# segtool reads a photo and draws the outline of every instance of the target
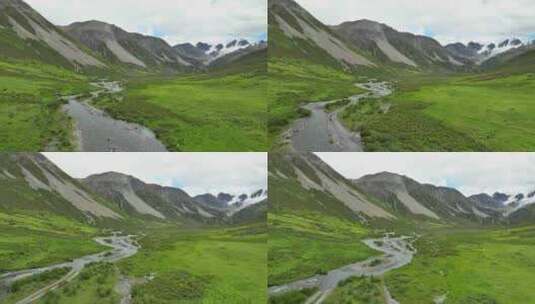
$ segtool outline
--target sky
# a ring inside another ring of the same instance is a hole
[[[113,171],[133,176],[138,178],[145,182],[180,188],[192,196],[207,193],[217,194],[223,192],[233,194],[252,193],[260,189],[267,189],[267,153],[42,153],[71,176],[77,178],[84,178],[90,175]]]
[[[347,178],[356,179],[368,174],[372,174],[386,171],[405,175],[423,183],[427,183],[455,188],[466,195],[485,193],[492,194],[497,191],[509,194],[527,193],[535,190],[535,154],[523,153],[318,153],[316,154],[332,167]]]
[[[89,0],[24,0],[30,5],[53,23],[59,25],[66,25],[77,21],[98,20],[117,25],[125,30],[159,37],[165,39],[172,45],[185,42],[195,43],[200,41],[212,43],[226,42],[238,38],[243,38],[253,41],[266,39],[267,27],[267,0]]]
[[[389,0],[295,0],[322,22],[332,25],[360,19],[368,19],[387,24],[398,30],[431,36],[443,44],[455,42],[464,42],[475,41],[483,43],[500,42],[507,38],[516,37],[524,40],[535,39],[535,0]]]

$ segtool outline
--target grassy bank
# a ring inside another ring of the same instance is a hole
[[[266,77],[257,73],[242,73],[232,74],[212,74],[163,78],[150,78],[132,79],[127,84],[124,99],[102,98],[94,104],[117,118],[145,125],[154,131],[162,142],[172,151],[266,151]]]
[[[6,61],[0,60],[0,123],[2,127],[0,131],[0,151],[42,151],[46,148],[65,151],[73,149],[71,142],[72,133],[71,122],[68,116],[59,109],[62,103],[57,96],[62,95],[68,95],[89,91],[90,87],[88,79],[84,76],[61,68],[36,62]]]
[[[535,294],[532,287],[535,282],[535,278],[532,274],[535,270],[535,226],[517,229],[499,230],[466,230],[454,229],[433,231],[418,240],[416,244],[418,252],[412,263],[402,268],[386,274],[386,283],[395,299],[401,303],[430,303],[437,297],[446,295],[446,303],[458,304],[475,303],[535,303]]]
[[[271,58],[268,64],[268,74],[269,78],[268,85],[269,145],[274,149],[280,148],[278,140],[282,132],[291,125],[293,121],[308,114],[300,110],[299,104],[307,102],[323,101],[346,97],[360,93],[362,90],[356,87],[354,83],[358,82],[357,78],[345,73],[340,70],[316,64],[305,62],[295,59],[283,59]]]
[[[362,132],[366,149],[370,151],[531,151],[535,145],[535,122],[530,118],[535,108],[532,93],[535,88],[535,74],[522,74],[502,77],[498,75],[476,75],[451,78],[432,77],[419,83],[417,79],[402,79],[395,94],[379,102],[390,106],[387,112],[381,111],[379,104],[371,105],[367,103],[354,106],[346,110],[342,116],[345,122],[351,129]]]
[[[37,216],[11,215],[0,213],[0,273],[8,271],[46,266],[71,260],[73,258],[103,251],[106,247],[101,246],[92,240],[93,236],[97,234],[97,230],[64,218],[45,214],[41,217]]]
[[[245,303],[262,303],[266,301],[266,240],[265,227],[252,226],[230,229],[187,231],[189,230],[168,230],[142,238],[140,252],[132,258],[119,262],[120,269],[127,275],[137,277],[144,277],[154,273],[154,279],[146,284],[136,286],[133,291],[134,303]]]
[[[269,238],[268,267],[269,271],[268,284],[272,286],[291,282],[300,279],[308,278],[317,274],[324,274],[333,269],[365,259],[377,254],[360,241],[367,235],[367,230],[358,224],[336,218],[337,217],[322,216],[312,213],[307,216],[299,216],[288,214],[272,214],[268,216],[269,226]]]

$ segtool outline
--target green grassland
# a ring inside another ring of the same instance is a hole
[[[138,254],[119,263],[119,267],[125,275],[142,278],[151,274],[155,275],[155,279],[145,284],[135,286],[133,292],[133,303],[139,304],[152,303],[158,304],[177,303],[266,303],[266,235],[265,224],[213,230],[175,230],[167,229],[158,233],[151,232],[140,241],[141,248]]]
[[[243,72],[231,74],[208,74],[166,78],[152,78],[130,79],[127,84],[124,98],[120,99],[106,97],[97,101],[95,105],[105,110],[116,118],[141,124],[153,130],[161,141],[172,151],[266,151],[266,76],[260,74]]]
[[[361,240],[365,238],[368,231],[357,223],[352,222],[333,217],[311,214],[307,216],[299,216],[287,214],[276,214],[270,213],[268,217],[269,231],[268,267],[269,271],[268,282],[270,286],[283,284],[313,276],[317,274],[324,274],[333,269],[359,261],[363,260],[377,253],[367,247]]]
[[[418,252],[412,263],[404,267],[386,274],[386,283],[394,298],[401,303],[430,303],[435,297],[447,295],[446,304],[458,304],[485,303],[494,304],[535,303],[535,293],[532,287],[535,282],[535,227],[528,227],[509,229],[489,230],[443,229],[430,231],[415,243]]]
[[[72,150],[71,137],[71,122],[67,115],[59,110],[62,103],[56,95],[70,95],[90,90],[88,79],[84,76],[59,67],[31,61],[8,61],[0,60],[0,123],[2,127],[0,131],[0,151],[42,151],[46,148],[57,150]]]
[[[53,270],[37,275],[23,279],[14,283],[10,288],[10,292],[2,301],[2,303],[9,304],[13,304],[23,299],[34,292],[35,292],[58,280],[69,272],[69,268],[62,268]]]
[[[279,285],[301,279],[307,278],[349,264],[362,260],[378,254],[360,241],[378,233],[374,229],[362,225],[355,214],[332,196],[320,191],[308,190],[304,189],[295,178],[294,168],[287,166],[288,162],[284,160],[284,155],[270,154],[269,203],[268,223],[269,227],[268,252],[268,282],[270,286]],[[301,162],[295,158],[293,163],[311,179],[318,178],[307,164]]]
[[[61,289],[51,292],[36,302],[42,304],[92,304],[96,303],[109,304],[115,304],[119,303],[120,297],[114,290],[115,285],[118,278],[118,270],[113,264],[105,263],[95,263],[85,267],[76,278]]]
[[[326,304],[336,304],[340,303],[355,304],[385,304],[384,286],[381,278],[369,277],[352,277],[339,283],[336,289],[328,297],[325,301]]]
[[[40,217],[20,215],[8,215],[0,212],[0,272],[40,267],[67,261],[73,258],[103,251],[106,248],[94,242],[92,238],[97,234],[98,230],[64,218],[47,214]]]
[[[356,77],[337,69],[296,59],[282,59],[270,58],[268,64],[268,86],[269,142],[271,149],[278,149],[280,144],[278,141],[281,133],[295,120],[309,114],[300,109],[300,105],[304,103],[320,101],[325,101],[352,96],[364,91],[354,85],[358,81]]]
[[[398,84],[397,92],[374,105],[372,101],[351,107],[344,112],[343,119],[347,126],[356,131],[361,131],[366,149],[370,151],[532,151],[535,146],[535,122],[531,118],[535,105],[532,92],[535,88],[535,74],[508,75],[496,74],[482,74],[478,75],[447,77],[431,77],[424,81],[422,77],[402,78]],[[386,113],[379,110],[379,103],[386,103],[391,106]]]

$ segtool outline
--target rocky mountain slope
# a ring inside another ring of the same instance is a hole
[[[77,22],[61,28],[64,32],[77,41],[113,63],[119,63],[136,66],[142,68],[156,67],[157,68],[169,68],[180,69],[192,65],[180,56],[167,42],[160,38],[134,33],[129,33],[114,25],[98,21],[93,20],[85,22]]]
[[[383,172],[377,174],[365,176],[353,181],[356,186],[365,193],[369,194],[390,205],[390,208],[406,216],[415,217],[421,217],[450,223],[462,221],[475,222],[482,222],[489,221],[498,214],[483,204],[477,204],[472,200],[464,196],[462,193],[455,189],[444,187],[439,187],[427,184],[422,184],[408,177],[388,172]]]
[[[508,195],[497,193],[492,196],[483,194],[467,197],[456,189],[420,183],[406,176],[385,172],[364,176],[356,180],[348,180],[314,154],[290,154],[286,155],[270,155],[270,166],[269,171],[270,187],[273,191],[270,195],[270,206],[276,210],[286,209],[292,212],[321,212],[336,216],[356,219],[364,223],[387,223],[394,224],[399,221],[417,223],[424,222],[460,225],[519,224],[535,220],[535,193],[528,194]]]
[[[97,224],[112,221],[121,221],[125,219],[125,215],[117,208],[101,197],[87,189],[78,181],[70,177],[41,154],[21,153],[9,154],[5,153],[0,155],[0,210],[7,213],[18,212],[28,213],[37,212],[50,213],[73,218],[80,221]]]
[[[137,178],[119,173],[112,172],[95,175],[79,180],[72,178],[41,154],[33,153],[5,153],[0,155],[0,211],[9,214],[52,214],[99,226],[118,226],[132,222],[147,221],[160,221],[187,224],[210,224],[239,223],[259,220],[264,209],[257,204],[267,204],[267,191],[261,190],[251,194],[245,194],[238,197],[221,194],[221,202],[227,205],[223,207],[213,207],[190,196],[180,189],[145,183]]]
[[[0,0],[0,55],[11,58],[40,60],[47,63],[78,68],[105,68],[106,64],[101,60],[93,55],[72,39],[63,33],[63,31],[51,23],[28,5],[23,0]]]
[[[373,67],[377,65],[360,52],[349,45],[339,37],[327,26],[322,23],[293,0],[269,0],[269,18],[270,56],[279,57],[286,57],[297,58],[323,64],[335,65],[346,68]]]
[[[224,222],[231,221],[232,216],[241,210],[246,209],[263,201],[267,200],[267,191],[261,190],[251,194],[242,194],[238,196],[221,193],[217,197],[210,194],[206,194],[192,197],[181,189],[153,184],[148,184],[134,177],[115,172],[102,173],[104,174],[93,175],[81,180],[86,187],[117,205],[122,210],[132,216],[139,216],[162,220],[180,221],[191,220],[201,222]]]
[[[330,28],[346,41],[350,43],[354,48],[364,50],[374,56],[379,62],[387,64],[397,64],[408,67],[417,68],[434,68],[439,67],[451,69],[462,67],[466,65],[470,65],[470,61],[449,51],[445,48],[437,41],[429,37],[400,32],[384,24],[368,20],[359,20],[352,22],[345,22]]]

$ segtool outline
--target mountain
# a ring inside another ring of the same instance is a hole
[[[51,64],[61,65],[65,67],[86,68],[105,68],[106,64],[68,36],[64,34],[62,30],[52,24],[22,0],[0,0],[0,56],[10,58],[37,60]]]
[[[383,172],[367,175],[355,180],[348,180],[314,154],[310,153],[299,153],[277,154],[269,155],[269,180],[270,190],[269,201],[270,209],[274,212],[298,214],[322,213],[331,216],[358,221],[365,224],[382,226],[387,225],[430,223],[438,223],[457,226],[500,225],[533,223],[535,219],[535,191],[529,193],[510,195],[498,192],[492,195],[480,194],[467,197],[456,189],[421,183],[409,177],[389,172]]]
[[[144,35],[137,33],[129,33],[114,25],[103,22],[93,20],[84,22],[76,22],[60,28],[67,34],[81,44],[92,50],[113,63],[118,63],[136,66],[142,68],[171,68],[180,70],[192,64],[180,56],[167,42],[160,38]]]
[[[419,68],[429,68],[440,67],[449,69],[462,67],[470,64],[470,62],[462,57],[453,54],[445,48],[437,41],[429,37],[400,32],[384,24],[368,20],[358,20],[351,22],[347,22],[331,27],[331,29],[346,41],[350,43],[354,48],[363,50],[372,55],[377,59],[376,61],[386,64],[398,64],[406,67]]]
[[[336,217],[364,222],[375,221],[394,221],[397,217],[386,210],[379,203],[360,191],[348,180],[334,170],[315,155],[311,153],[291,153],[287,154],[269,154],[269,181],[270,189],[269,200],[270,208],[273,212],[284,211],[291,213],[323,213]]]
[[[241,211],[242,210],[254,205],[255,205],[267,200],[268,191],[261,189],[249,194],[245,193],[235,195],[226,193],[220,193],[216,196],[209,194],[204,194],[195,196],[194,199],[196,201],[200,204],[210,208],[214,208],[219,210],[230,216]]]
[[[244,224],[257,222],[266,223],[267,219],[268,207],[268,202],[266,198],[258,203],[248,206],[239,210],[233,214],[230,218],[230,222],[233,224]]]
[[[260,63],[264,66],[260,67],[264,70],[266,69],[265,64],[267,61],[267,57],[268,43],[264,41],[260,41],[260,42],[234,51],[230,53],[221,56],[217,58],[210,62],[209,67],[214,68],[222,68],[232,66],[240,66],[238,65],[252,66],[253,64]]]
[[[27,153],[2,153],[0,157],[0,210],[9,214],[14,213],[30,214],[34,213],[58,215],[75,219],[79,221],[94,224],[122,221],[125,217],[121,210],[90,190],[86,188],[77,180],[70,177],[41,154]]]
[[[366,57],[364,53],[350,46],[333,31],[313,16],[293,0],[269,0],[269,9],[268,13],[269,21],[269,28],[270,46],[269,51],[270,57],[292,58],[309,61],[321,64],[346,68],[356,69],[364,67],[374,67],[377,65]]]
[[[154,184],[148,184],[132,176],[114,172],[93,175],[81,180],[82,184],[92,191],[107,199],[124,212],[131,216],[159,220],[184,222],[189,221],[205,223],[216,223],[233,222],[232,217],[237,213],[261,202],[267,200],[267,191],[259,190],[251,194],[232,195],[221,193],[216,197],[211,194],[205,194],[192,197],[183,190],[172,187],[166,187]]]
[[[154,219],[167,220],[182,220],[184,219],[205,222],[213,221],[224,215],[219,210],[201,205],[185,192],[178,188],[166,187],[154,184],[148,184],[134,177],[114,172],[105,173],[91,176],[84,179],[80,180],[86,187],[112,202],[119,208],[128,214],[133,216],[150,217]]]
[[[263,41],[256,43],[251,43],[245,39],[235,39],[226,43],[221,43],[213,45],[211,44],[200,42],[195,45],[190,43],[178,44],[173,47],[176,52],[188,60],[206,66],[208,66],[222,58],[227,57],[227,59],[222,62],[227,62],[235,60],[240,57],[258,50],[267,48],[267,43]]]
[[[510,39],[506,39],[498,43],[490,42],[492,43],[483,44],[475,42],[471,42],[466,45],[462,43],[455,43],[446,45],[446,49],[448,49],[451,53],[456,55],[467,59],[472,61],[477,64],[481,65],[488,60],[499,55],[522,47],[527,44],[516,38],[512,38]]]
[[[422,184],[408,177],[387,172],[364,176],[353,181],[356,186],[364,192],[377,198],[390,205],[393,210],[406,216],[415,217],[424,217],[428,219],[450,223],[461,222],[484,222],[493,218],[496,214],[496,212],[481,206],[465,196],[457,190],[452,188],[442,187],[426,184]]]

